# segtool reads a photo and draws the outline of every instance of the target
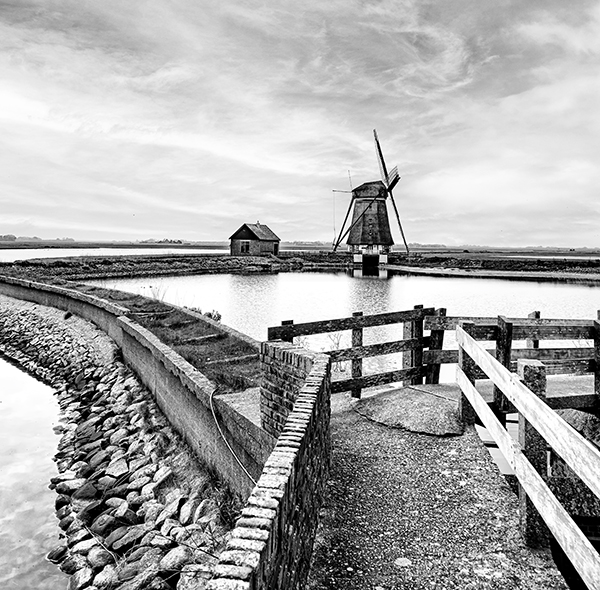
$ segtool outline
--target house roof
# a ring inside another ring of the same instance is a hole
[[[244,224],[228,239],[247,239],[251,237],[248,232],[254,236],[254,238],[260,241],[280,241],[280,239],[268,226],[258,223],[254,224]]]

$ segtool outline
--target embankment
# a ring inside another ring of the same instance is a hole
[[[216,590],[300,588],[305,579],[329,465],[329,416],[330,368],[328,356],[310,353],[287,343],[264,343],[260,361],[271,389],[261,405],[262,423],[270,422],[269,433],[256,426],[214,395],[215,385],[145,329],[123,315],[129,311],[104,300],[69,289],[6,277],[0,279],[0,293],[66,310],[65,320],[74,312],[93,321],[114,339],[126,364],[133,368],[176,430],[184,437],[194,455],[213,468],[241,498],[249,496],[206,586],[202,578],[204,563],[189,563],[189,551],[174,546],[172,554],[151,553],[153,568],[143,567],[123,589],[153,587],[143,576],[158,572],[150,583],[158,585],[168,581],[162,572],[172,572],[175,579],[183,563],[194,566],[199,573],[190,587]],[[76,426],[71,440],[74,464],[68,456],[66,467],[73,471],[76,484],[56,481],[62,491],[92,490],[75,469],[83,468],[84,454],[75,448],[78,434],[84,438],[85,452],[93,450],[109,463],[104,467],[88,464],[101,486],[111,484],[126,493],[135,492],[143,501],[134,517],[146,519],[146,511],[142,506],[163,482],[160,467],[155,470],[146,463],[130,466],[127,453],[153,454],[130,429],[144,424],[145,409],[140,416],[129,413],[129,405],[144,407],[129,376],[118,382],[120,368],[107,374],[82,364],[66,374],[77,389],[75,399],[67,397],[66,405],[89,403],[89,412],[74,407]],[[160,533],[184,534],[181,512],[198,490],[191,485],[189,495],[165,495],[160,513],[151,512],[155,523],[135,522],[101,542],[90,527],[83,529],[91,534],[74,543],[78,551],[113,548],[116,542],[136,562],[148,552],[146,540],[153,547],[162,545],[153,532],[159,519]],[[22,350],[46,362],[62,364],[62,353],[48,355],[48,342],[40,338],[15,338],[31,321],[31,317],[8,338],[21,343]],[[94,567],[80,561],[72,588],[80,590],[96,583]],[[126,508],[116,499],[110,509],[131,517],[129,503],[134,497],[125,496]],[[91,509],[84,513],[94,527],[99,516],[116,517],[116,513],[98,515]],[[179,513],[180,522],[163,532],[164,521]],[[108,444],[96,425],[108,419]],[[100,498],[90,502],[105,501],[105,494],[91,481]],[[106,456],[101,452],[122,442],[125,448],[109,450]],[[86,379],[98,380],[92,388],[86,386]],[[39,335],[53,331],[47,324]],[[127,484],[118,479],[128,474]],[[53,558],[62,559],[61,549]],[[39,349],[30,346],[41,342]],[[93,410],[97,415],[87,418]]]

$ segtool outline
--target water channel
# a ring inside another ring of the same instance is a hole
[[[58,437],[52,429],[58,424],[59,412],[58,404],[51,389],[0,358],[0,431],[2,435],[2,451],[0,455],[0,585],[4,588],[19,590],[27,589],[48,590],[66,587],[68,579],[56,566],[44,559],[46,553],[59,544],[59,528],[54,509],[56,493],[48,488],[50,478],[58,473],[52,457],[56,452]]]

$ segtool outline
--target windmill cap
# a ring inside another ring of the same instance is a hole
[[[369,197],[373,198],[376,197],[387,198],[387,190],[385,186],[382,181],[374,181],[370,182],[364,183],[357,187],[352,190],[353,197]]]

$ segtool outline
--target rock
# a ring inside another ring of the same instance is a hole
[[[61,482],[57,485],[56,490],[58,494],[71,495],[82,486],[88,482],[85,478],[76,478]]]
[[[106,590],[115,586],[118,582],[118,577],[117,570],[115,566],[111,564],[104,566],[101,572],[96,575],[93,581],[95,587],[96,587],[100,590]]]
[[[66,530],[70,527],[73,522],[75,518],[71,513],[59,521],[59,526],[62,530]]]
[[[402,428],[414,432],[441,436],[460,435],[463,431],[463,425],[458,413],[458,401],[457,394],[453,388],[435,384],[435,390],[431,393],[427,391],[428,385],[420,385],[416,387],[406,387],[399,391],[386,391],[357,401],[354,406],[355,411],[371,420],[393,428]]]
[[[65,556],[67,552],[67,547],[64,545],[60,545],[53,549],[46,555],[46,559],[55,564],[60,563]]]
[[[116,445],[128,437],[128,430],[125,428],[120,428],[110,436],[109,440],[111,445]]]
[[[104,503],[100,500],[94,500],[82,509],[78,514],[78,518],[84,523],[88,526],[104,509]]]
[[[177,586],[177,590],[203,590],[207,585],[212,576],[213,567],[202,564],[188,564],[183,566]]]
[[[82,555],[77,554],[75,555],[69,555],[63,560],[59,566],[62,571],[67,574],[70,575],[74,574],[77,571],[87,566],[87,562],[86,558]]]
[[[156,472],[153,477],[153,481],[158,485],[159,485],[172,475],[172,470],[167,466],[161,466]]]
[[[97,482],[97,487],[101,490],[105,490],[109,489],[113,487],[116,481],[116,478],[109,476],[105,475],[105,476],[100,477]]]
[[[130,482],[127,486],[129,490],[141,490],[144,486],[152,481],[152,477],[145,475],[147,476],[142,476]]]
[[[157,577],[157,571],[154,569],[145,569],[139,573],[131,580],[119,586],[119,590],[146,590],[154,579]]]
[[[87,555],[91,548],[98,545],[98,540],[95,538],[91,538],[79,542],[72,546],[70,550],[74,554],[78,554]]]
[[[201,502],[201,499],[197,497],[193,497],[183,504],[183,506],[181,507],[179,519],[182,525],[187,525],[191,523],[193,519],[195,513],[197,509]]]
[[[72,494],[73,499],[94,499],[98,494],[98,490],[94,484],[88,481],[82,485]]]
[[[113,543],[117,541],[123,537],[128,531],[130,527],[124,526],[120,526],[122,527],[116,529],[105,539],[105,543],[109,548],[112,547]]]
[[[127,533],[120,538],[112,543],[112,548],[116,551],[123,551],[127,549],[132,545],[138,540],[142,538],[148,531],[144,525],[134,525],[136,526],[129,527]]]
[[[159,531],[151,531],[142,539],[141,544],[148,545],[159,548],[164,549],[168,549],[174,546],[175,544],[173,540],[167,537],[165,537],[158,532]]]
[[[177,497],[166,505],[161,513],[156,520],[156,525],[158,526],[167,519],[178,515],[180,506],[185,499],[182,497]]]
[[[138,517],[143,518],[147,522],[155,522],[158,517],[164,508],[164,505],[159,502],[155,500],[151,500],[144,503],[137,513]]]
[[[179,571],[187,564],[193,560],[193,554],[191,550],[184,546],[179,546],[169,551],[161,560],[159,564],[159,570],[162,572],[175,572]]]
[[[110,552],[103,548],[99,546],[95,546],[90,549],[87,555],[87,560],[89,564],[94,570],[98,570],[103,568],[107,565],[114,563],[114,557]]]
[[[112,508],[117,508],[122,504],[126,502],[123,498],[113,497],[106,500],[106,504]]]
[[[58,496],[55,501],[55,508],[58,510],[65,506],[69,505],[71,501],[70,497],[66,495],[63,494]]]
[[[394,565],[398,568],[403,568],[408,567],[412,565],[412,561],[410,559],[406,558],[398,558],[394,561]]]
[[[129,469],[127,463],[127,462],[124,458],[120,458],[111,462],[108,466],[105,471],[106,475],[118,478],[128,473]]]
[[[91,568],[87,567],[83,567],[73,574],[69,581],[68,590],[82,590],[90,585],[93,578],[93,572]]]
[[[69,537],[68,541],[68,545],[71,546],[75,545],[80,542],[90,537],[92,535],[84,528],[82,528]]]
[[[101,465],[107,463],[110,459],[109,453],[104,450],[100,450],[91,456],[89,460],[89,464],[93,469],[97,469]]]
[[[110,535],[113,531],[122,526],[122,523],[113,516],[105,512],[95,519],[90,528],[93,533],[102,537],[106,537]]]

